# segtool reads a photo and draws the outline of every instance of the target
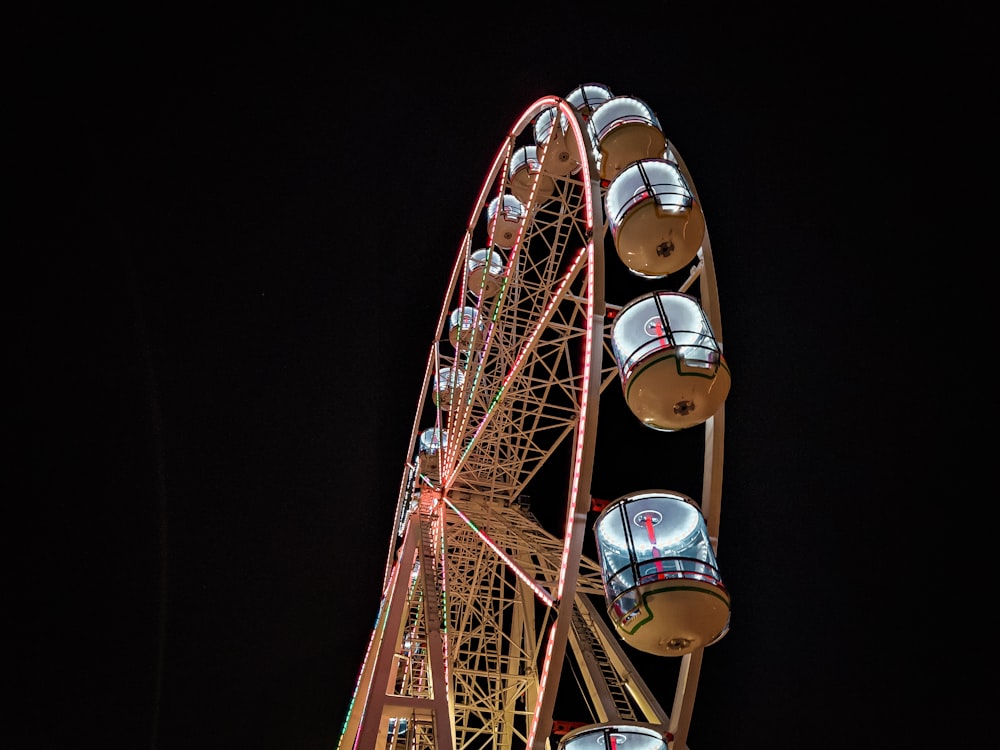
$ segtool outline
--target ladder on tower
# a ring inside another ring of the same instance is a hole
[[[583,604],[582,597],[578,597],[573,610],[572,620],[574,635],[578,642],[582,658],[585,664],[595,666],[600,676],[599,680],[594,681],[589,675],[586,679],[591,682],[599,697],[598,703],[602,704],[598,709],[599,714],[610,714],[601,718],[602,722],[611,719],[636,720],[635,710],[629,698],[619,672],[615,667],[602,641],[597,635],[593,613]],[[611,706],[616,716],[611,716]]]

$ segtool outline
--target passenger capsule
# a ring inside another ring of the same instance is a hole
[[[574,729],[565,734],[557,746],[557,750],[668,750],[668,742],[671,737],[667,731],[652,724],[629,721],[617,721],[613,723],[589,725]]]
[[[660,278],[684,268],[696,258],[704,240],[707,227],[702,210],[678,165],[666,159],[643,159],[631,164],[614,177],[607,190],[605,201],[611,232],[619,259],[636,275],[650,279]]]
[[[534,139],[540,155],[544,146],[544,167],[546,171],[564,177],[579,171],[581,164],[581,153],[573,138],[567,136],[568,122],[565,115],[561,114],[557,107],[546,108],[536,116],[533,125]]]
[[[605,102],[613,98],[610,88],[603,84],[597,83],[587,83],[576,87],[566,96],[566,100],[580,113],[584,121],[588,121],[594,110]]]
[[[626,304],[615,317],[611,329],[611,342],[627,406],[643,424],[658,431],[673,432],[701,424],[714,415],[727,397],[730,387],[730,371],[703,309],[694,297],[676,292],[659,291],[643,295]]]
[[[512,194],[507,193],[502,196],[498,196],[491,200],[487,207],[487,231],[493,242],[497,247],[507,250],[513,247],[518,237],[521,227],[526,215],[526,209],[520,200]]]
[[[595,521],[594,529],[609,615],[623,641],[644,652],[664,656],[680,656],[716,642],[728,632],[730,619],[730,596],[722,582],[704,518],[695,501],[681,493],[662,490],[648,490],[628,494],[609,504]]]
[[[569,135],[569,123],[566,115],[562,114],[556,106],[544,110],[536,116],[533,125],[533,131],[535,142],[541,154],[541,148],[545,146],[544,163],[545,171],[562,176],[578,173],[587,155],[580,149],[593,149],[593,144],[587,128],[583,129],[584,144],[577,143],[575,139]],[[597,83],[588,83],[576,87],[566,96],[566,101],[579,112],[582,120],[586,123],[597,108],[614,97],[607,86]]]
[[[610,180],[630,164],[641,159],[663,156],[666,148],[666,140],[657,117],[650,107],[640,99],[630,96],[617,96],[605,102],[595,109],[588,122],[590,137],[594,147],[600,178]]]
[[[433,391],[435,403],[442,411],[447,411],[453,408],[455,401],[462,389],[465,379],[465,374],[461,369],[452,367],[442,367],[435,377],[435,382]]]
[[[451,344],[457,348],[477,349],[482,342],[485,329],[483,324],[479,319],[477,308],[470,306],[463,306],[452,311],[449,317],[449,329],[448,334]]]
[[[429,427],[421,432],[419,439],[419,452],[424,455],[434,455],[447,446],[447,430],[437,427]]]
[[[467,290],[481,299],[488,299],[494,297],[500,289],[503,281],[505,262],[502,254],[498,251],[487,248],[481,248],[471,253],[467,265]]]
[[[549,175],[541,173],[541,165],[537,155],[537,145],[525,145],[516,149],[511,156],[508,174],[511,193],[522,203],[527,204],[531,196],[532,187],[535,187],[535,199],[536,203],[545,201],[553,196],[555,188],[554,179]]]
[[[418,440],[418,452],[417,459],[419,472],[436,482],[440,480],[440,454],[447,446],[448,431],[437,427],[431,427],[422,431]]]

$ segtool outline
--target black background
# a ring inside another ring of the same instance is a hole
[[[594,80],[650,103],[693,174],[711,232],[733,388],[728,404],[719,563],[734,598],[733,630],[706,653],[690,740],[693,748],[875,748],[956,739],[983,702],[957,698],[952,678],[987,623],[954,584],[971,576],[977,539],[963,542],[953,452],[933,444],[943,434],[959,438],[941,404],[963,398],[945,380],[948,345],[926,345],[934,315],[928,297],[956,290],[920,258],[935,213],[951,206],[928,141],[945,114],[924,99],[931,29],[876,24],[863,13],[694,10],[666,3],[630,8],[555,3],[464,12],[198,9],[44,15],[30,19],[14,71],[19,177],[10,213],[27,231],[8,248],[10,393],[5,420],[14,437],[6,504],[11,510],[8,695],[15,696],[3,733],[10,748],[335,748],[378,605],[391,523],[426,355],[458,245],[477,192],[509,126],[535,100]]]

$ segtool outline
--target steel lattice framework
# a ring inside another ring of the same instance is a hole
[[[552,714],[568,650],[592,721],[636,720],[669,727],[674,750],[685,748],[702,656],[701,650],[681,658],[671,712],[665,712],[606,623],[600,567],[583,554],[600,395],[618,376],[609,339],[610,317],[620,306],[605,301],[604,246],[607,230],[602,190],[583,115],[561,97],[542,97],[520,115],[499,150],[470,215],[447,288],[416,409],[387,560],[382,603],[341,740],[340,750],[386,748],[449,750],[547,748],[560,729]],[[535,176],[518,236],[507,253],[501,290],[489,299],[466,287],[468,256],[478,246],[493,244],[484,227],[488,203],[510,191],[508,168],[515,149],[525,142],[538,115],[556,110],[568,127],[538,148],[541,171]],[[719,528],[723,409],[705,423],[702,506],[714,544]],[[545,529],[523,501],[540,471],[556,456],[564,463],[562,496],[547,500],[565,505],[564,528]],[[697,294],[721,341],[721,330],[711,250],[707,234],[700,252],[675,289]],[[483,331],[472,344],[449,345],[449,314],[462,305],[474,306]],[[417,451],[420,432],[430,424],[448,432],[437,467],[427,472]],[[437,376],[446,368],[463,373],[462,384],[450,410],[444,412],[430,397]],[[568,153],[579,155],[579,169],[549,168]],[[691,179],[669,140],[667,150]]]

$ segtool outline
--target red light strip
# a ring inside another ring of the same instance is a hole
[[[556,597],[560,605],[556,620],[550,628],[536,705],[542,705],[549,673],[556,632],[556,625],[560,624],[563,606],[573,609],[573,602],[563,600],[567,569],[574,538],[576,509],[577,505],[583,452],[585,442],[594,331],[595,249],[592,240],[587,243],[587,321],[585,337],[583,379],[572,482],[567,511],[562,559]],[[583,164],[585,199],[583,204],[586,211],[586,227],[589,233],[593,228],[593,196],[590,183],[589,164],[589,159]],[[576,143],[582,147],[587,143],[580,128],[576,115],[569,104],[559,99],[559,110],[567,110],[567,119],[573,131]],[[534,750],[539,718],[537,710],[531,721],[527,741],[527,749]]]
[[[589,376],[591,369],[591,351],[594,332],[593,321],[593,272],[588,272],[587,277],[587,287],[588,311],[585,337],[583,374],[584,378],[581,393],[580,414],[577,427],[577,440],[571,488],[566,520],[566,530],[564,534],[564,545],[558,585],[556,593],[557,598],[562,598],[569,555],[579,490],[580,472],[585,436],[587,407],[589,402]],[[588,269],[593,269],[594,253],[593,241],[590,241],[585,248],[588,254]]]
[[[550,313],[560,299],[564,289],[570,282],[577,272],[581,258],[591,245],[581,248],[545,310],[538,324],[523,345],[514,362],[504,379],[485,416],[481,421],[462,455],[462,460],[469,453],[478,437],[489,421],[489,417],[499,402],[501,396],[510,382],[520,369],[519,365],[531,350],[533,344],[550,318]],[[588,317],[588,340],[591,332],[591,322]],[[449,485],[455,478],[454,473],[449,479]],[[589,366],[589,353],[584,363]],[[586,404],[586,394],[582,401]]]
[[[557,621],[555,621],[550,625],[547,641],[546,651],[539,683],[538,696],[537,694],[536,705],[540,705],[542,703],[550,667],[555,638],[554,638]],[[536,712],[532,717],[530,729],[527,740],[526,748],[532,748],[538,725],[538,713]]]
[[[579,487],[581,462],[583,457],[583,445],[585,433],[591,359],[591,345],[593,334],[593,273],[587,273],[588,291],[588,313],[587,320],[584,369],[585,377],[581,393],[580,416],[578,421],[575,460],[568,507],[563,550],[558,583],[556,591],[556,600],[562,599],[571,548]],[[543,698],[549,672],[557,620],[550,629],[545,659],[540,679],[537,705],[541,704]],[[537,713],[532,720],[526,747],[532,748],[538,727],[538,718]],[[592,242],[588,242],[586,249],[588,256],[588,268],[593,269],[594,251]],[[567,606],[573,606],[571,601]]]
[[[450,686],[448,644],[448,620],[447,573],[445,565],[446,555],[444,512],[444,505],[435,501],[436,507],[435,522],[433,527],[437,533],[439,550],[440,568],[439,574],[442,588],[442,608],[443,612],[442,623],[441,644],[443,657],[445,701],[450,705]]]
[[[552,607],[555,601],[551,595],[541,587],[530,577],[483,532],[463,513],[449,500],[445,498],[446,503],[480,538],[506,565],[512,572],[534,591],[537,597],[548,607]]]
[[[493,231],[499,221],[508,166],[513,144],[517,136],[531,121],[537,113],[548,107],[557,106],[563,101],[559,97],[547,96],[538,100],[522,114],[509,131],[507,136],[495,155],[487,178],[483,183],[469,218],[459,257],[466,258],[471,247],[471,237],[482,214],[482,209],[486,204],[486,198],[497,175],[501,175],[499,182],[499,201]],[[443,485],[446,490],[450,488],[458,472],[458,463],[465,458],[474,443],[478,430],[469,443],[459,460],[454,460],[461,438],[456,419],[449,418],[450,431],[455,432],[452,442],[446,449],[443,455],[442,477],[446,468],[448,473]],[[526,214],[520,223],[514,245],[507,262],[507,274],[504,279],[509,279],[510,269],[515,268],[514,261],[520,246],[527,219]],[[487,350],[492,338],[494,327],[492,318],[483,345],[483,351]],[[529,198],[529,207],[537,188],[539,175],[536,175]],[[472,385],[473,390],[478,381],[482,366],[480,361]],[[495,316],[504,300],[503,289],[497,302]],[[592,215],[588,204],[587,222],[588,230],[592,225]],[[465,278],[460,283],[462,294],[460,299],[464,300]],[[489,249],[493,247],[493,232],[489,236]],[[589,202],[590,195],[588,184],[586,196]]]
[[[471,239],[486,202],[486,197],[493,181],[502,169],[505,176],[510,155],[515,128],[498,150],[488,173],[489,177],[484,181],[467,224],[467,229],[459,255],[461,262],[456,262],[456,267],[461,266],[463,270],[459,285],[459,305],[464,304],[466,293],[466,275],[465,271],[472,246]],[[449,473],[443,486],[449,489],[457,471],[457,462],[454,458],[461,438],[457,415],[449,415],[449,426],[455,434],[452,443],[442,453],[441,475],[447,469]],[[494,234],[503,208],[503,185],[506,180],[499,181],[499,199],[493,229],[489,234],[487,247],[492,251]],[[519,244],[525,221],[521,220],[515,247]],[[480,361],[472,386],[474,390],[482,365]],[[492,331],[492,326],[483,345],[484,350],[488,345]],[[481,306],[477,306],[477,324],[481,318]]]
[[[664,571],[663,568],[662,559],[656,545],[656,539],[655,532],[652,520],[652,513],[647,513],[645,520],[646,529],[649,540],[652,546],[652,552],[657,570],[661,575]]]
[[[379,633],[380,626],[384,627],[383,617],[386,613],[385,608],[388,604],[388,593],[394,586],[399,570],[399,564],[397,561],[393,566],[389,581],[383,592],[383,596],[377,619],[372,631],[369,641],[356,682],[355,691],[348,708],[348,714],[343,726],[341,736],[338,742],[338,749],[344,741],[348,723],[350,722],[351,711],[356,701],[365,669],[372,652],[372,648]],[[363,724],[368,703],[366,695],[359,720],[357,733],[352,744],[352,750],[357,750],[357,744],[361,736],[360,728]],[[369,692],[371,686],[369,682]]]

